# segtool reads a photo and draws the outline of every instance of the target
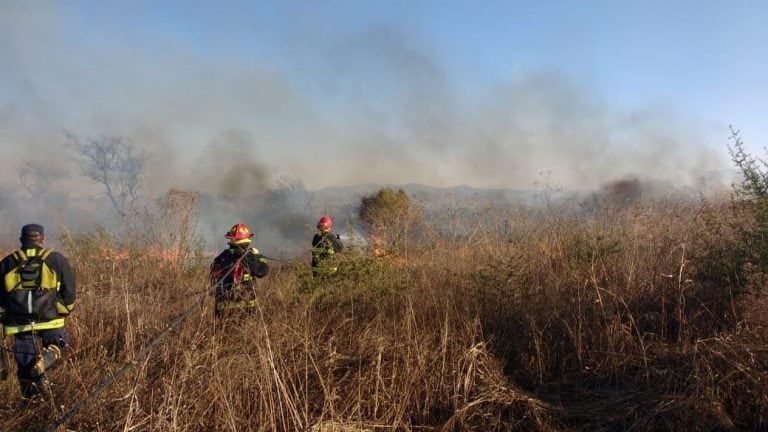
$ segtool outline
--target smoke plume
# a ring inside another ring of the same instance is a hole
[[[219,237],[236,220],[265,224],[263,229],[286,233],[284,226],[266,225],[267,218],[254,219],[268,207],[273,214],[268,220],[280,220],[280,209],[263,201],[281,178],[297,179],[309,189],[369,182],[380,184],[420,183],[444,187],[468,184],[476,187],[531,188],[543,170],[551,172],[552,180],[569,189],[596,188],[615,179],[636,175],[680,185],[693,183],[702,170],[727,167],[727,157],[709,126],[658,106],[638,107],[630,111],[606,105],[599,96],[590,94],[562,72],[533,70],[469,92],[446,69],[434,49],[404,28],[383,24],[320,35],[288,30],[270,41],[279,61],[267,50],[241,49],[240,45],[256,47],[266,18],[254,17],[251,30],[232,42],[213,30],[205,44],[170,31],[159,33],[132,25],[142,9],[128,4],[120,6],[123,18],[108,15],[102,23],[82,22],[76,11],[58,2],[38,3],[32,8],[21,2],[4,2],[0,22],[0,143],[6,163],[0,179],[4,206],[19,209],[6,220],[18,223],[34,216],[29,196],[13,192],[24,160],[36,160],[36,167],[49,167],[63,180],[50,185],[50,221],[59,220],[72,224],[103,220],[103,205],[93,186],[79,177],[76,165],[64,147],[64,130],[83,136],[111,134],[129,137],[149,155],[142,192],[146,197],[158,196],[170,187],[194,189],[202,192],[203,230]],[[288,220],[313,224],[318,209],[306,205],[285,209]],[[233,16],[231,24],[245,33],[243,21]]]

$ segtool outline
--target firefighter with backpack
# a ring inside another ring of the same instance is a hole
[[[2,281],[0,292],[0,305],[4,335],[14,335],[13,355],[17,365],[17,375],[23,399],[30,399],[37,395],[50,396],[50,386],[45,374],[62,356],[62,351],[68,347],[68,335],[65,328],[65,319],[73,309],[76,295],[75,278],[67,258],[59,252],[44,248],[44,227],[38,224],[29,224],[22,227],[20,238],[21,248],[0,261],[0,277]]]
[[[224,235],[228,240],[229,247],[216,257],[210,267],[210,279],[214,288],[215,310],[216,317],[220,317],[228,311],[249,309],[256,306],[254,283],[256,278],[264,278],[270,270],[266,260],[255,247],[251,246],[253,234],[249,227],[243,223],[237,223]]]

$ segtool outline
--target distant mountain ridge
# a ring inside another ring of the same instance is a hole
[[[729,191],[732,184],[741,181],[741,175],[736,169],[702,171],[693,185],[674,184],[656,180],[648,180],[635,178],[621,179],[606,183],[600,188],[592,190],[564,190],[554,187],[548,190],[544,188],[517,189],[509,188],[485,188],[462,185],[447,187],[439,187],[417,183],[395,184],[379,184],[371,182],[344,186],[325,187],[310,192],[315,208],[322,212],[340,214],[355,214],[362,197],[375,193],[384,186],[394,190],[403,189],[410,197],[419,202],[426,208],[464,207],[489,204],[502,206],[509,205],[520,205],[529,206],[539,204],[546,194],[550,200],[558,201],[564,199],[581,199],[592,195],[609,193],[619,185],[629,181],[641,196],[673,196],[696,198],[702,195],[711,195]]]

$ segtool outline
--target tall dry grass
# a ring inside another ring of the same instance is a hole
[[[22,408],[14,377],[1,385],[6,396],[0,417],[0,430],[40,431],[130,361],[133,367],[66,423],[69,431],[317,431],[704,430],[753,430],[766,428],[768,349],[762,264],[751,260],[731,222],[741,216],[726,205],[666,201],[590,209],[536,211],[479,209],[480,219],[423,229],[402,259],[375,258],[365,250],[346,253],[339,277],[314,281],[303,263],[273,264],[272,272],[256,286],[260,306],[250,313],[215,322],[208,297],[142,359],[135,356],[206,291],[206,259],[193,252],[179,260],[160,259],[150,252],[158,241],[156,222],[137,223],[126,239],[101,230],[72,238],[69,253],[81,285],[76,312],[68,323],[74,345],[65,365],[50,372],[54,397],[49,402]],[[162,202],[181,223],[193,224],[194,196]],[[129,247],[129,260],[105,258],[102,246]],[[190,225],[186,240],[163,240],[194,252],[194,231]]]

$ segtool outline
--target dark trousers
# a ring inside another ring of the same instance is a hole
[[[20,333],[15,335],[14,358],[18,366],[17,375],[20,380],[32,380],[31,371],[35,363],[37,355],[41,353],[41,349],[50,345],[56,345],[63,350],[68,346],[68,335],[64,328],[41,330],[33,332],[28,332]],[[40,338],[42,343],[41,347],[36,346],[36,338]]]

